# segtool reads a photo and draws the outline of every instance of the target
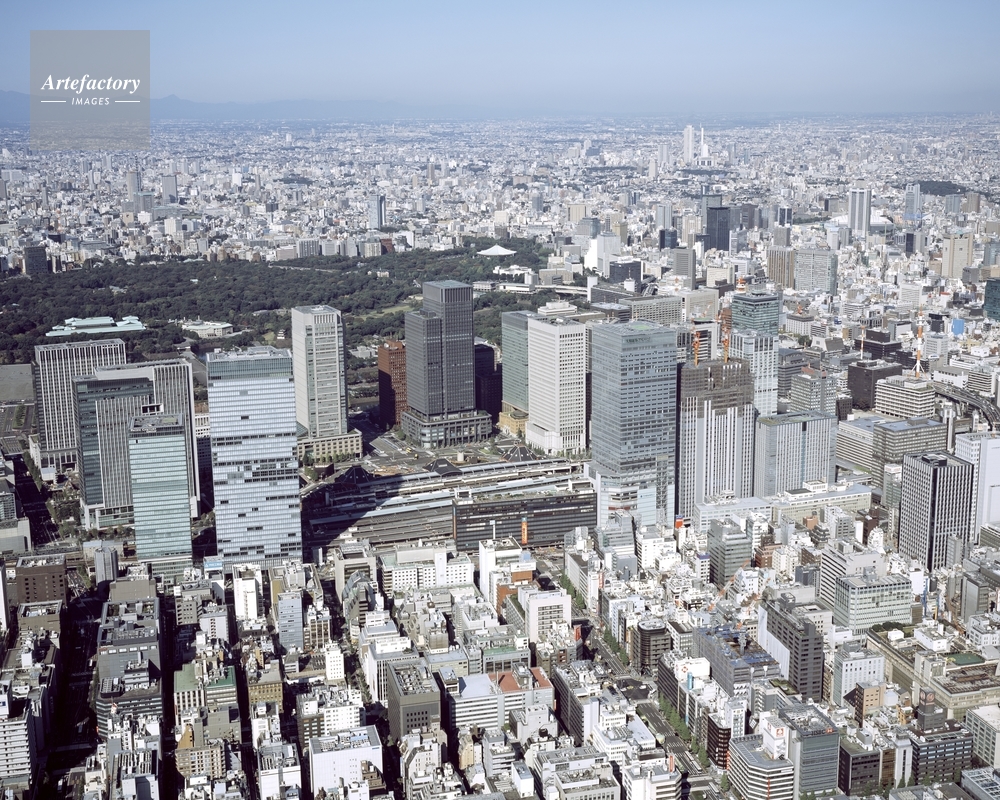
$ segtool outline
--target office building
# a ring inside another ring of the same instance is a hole
[[[575,743],[586,743],[598,721],[600,698],[604,690],[603,683],[609,676],[605,668],[598,663],[590,661],[575,661],[568,664],[557,666],[550,677],[554,691],[556,713],[562,725],[569,735],[573,736]]]
[[[405,315],[406,338],[407,410],[402,417],[403,431],[408,440],[425,449],[480,441],[488,437],[493,427],[489,415],[475,410],[472,286],[449,280],[423,283],[423,308]]]
[[[89,341],[36,346],[33,367],[40,455],[39,468],[47,479],[54,478],[56,473],[77,462],[79,443],[74,394],[74,379],[78,376],[91,375],[100,367],[126,363],[125,344],[120,338],[100,341]]]
[[[538,315],[529,311],[514,311],[501,313],[503,365],[503,408],[505,412],[513,411],[528,412],[528,320],[538,319]]]
[[[153,575],[163,575],[169,584],[183,577],[184,569],[192,564],[192,550],[187,453],[188,434],[184,419],[175,415],[157,414],[132,418],[128,433],[128,454],[135,535],[136,557],[143,563],[153,563]]]
[[[670,633],[665,622],[657,617],[649,617],[639,621],[632,633],[631,642],[630,663],[643,675],[656,675],[657,667],[662,655],[671,649],[672,642]]]
[[[871,188],[857,187],[850,189],[848,215],[848,224],[853,235],[859,237],[867,239],[870,231],[871,203]]]
[[[1000,434],[996,431],[984,431],[980,432],[959,434],[955,438],[955,455],[974,466],[970,543],[978,544],[981,529],[986,525],[1000,522]]]
[[[834,609],[837,591],[837,582],[841,577],[859,575],[868,570],[881,574],[885,573],[884,561],[878,553],[864,549],[861,543],[855,540],[853,534],[853,520],[851,526],[850,536],[846,538],[835,537],[823,549],[820,564],[819,600],[828,608]]]
[[[696,155],[695,136],[693,126],[687,125],[683,132],[683,159],[686,165],[693,165]]]
[[[964,554],[962,547],[969,544],[974,474],[974,466],[968,462],[942,451],[904,456],[902,462],[902,493],[900,507],[899,552],[905,556],[916,559],[931,571],[958,561]],[[957,557],[949,559],[949,542],[952,538],[959,547]]]
[[[134,203],[140,191],[141,186],[140,177],[137,171],[133,170],[129,170],[126,174],[126,190],[129,202]]]
[[[308,744],[308,757],[311,788],[314,795],[322,789],[330,793],[340,791],[342,787],[355,783],[364,783],[373,772],[380,778],[383,772],[383,749],[375,726],[367,726],[337,733],[331,736],[311,738]]]
[[[624,791],[624,800],[682,800],[683,776],[676,763],[671,771],[670,761],[665,765],[659,762],[644,764],[637,761],[621,767],[622,787]]]
[[[706,361],[698,364],[686,363],[680,371],[677,477],[678,514],[690,516],[697,505],[711,498],[743,499],[753,494],[753,442],[756,413],[753,405],[754,387],[749,368],[744,361]]]
[[[46,249],[44,245],[34,245],[23,248],[23,274],[28,275],[36,275],[43,274],[50,271]]]
[[[218,552],[230,572],[234,564],[255,564],[262,567],[276,566],[287,560],[301,558],[302,548],[292,359],[290,352],[265,346],[238,351],[208,353],[207,359],[209,408],[212,440],[212,459]]]
[[[664,294],[623,299],[622,304],[628,306],[631,310],[631,320],[645,320],[662,325],[677,325],[682,322],[683,310],[683,302],[680,296]]]
[[[442,690],[443,713],[442,728],[447,731],[453,751],[457,749],[458,742],[462,733],[476,727],[483,729],[502,727],[505,723],[502,714],[501,694],[495,682],[488,674],[480,673],[459,676],[452,667],[443,667],[439,673]]]
[[[759,680],[774,679],[780,676],[781,670],[777,660],[749,635],[746,630],[731,623],[715,627],[696,628],[693,634],[691,650],[693,658],[707,658],[711,668],[711,676],[730,697],[748,693],[751,683]]]
[[[990,278],[985,283],[984,306],[984,312],[987,318],[995,322],[1000,320],[1000,278]]]
[[[831,626],[832,614],[814,603],[796,603],[792,595],[788,594],[776,598],[772,597],[760,605],[757,632],[758,641],[778,662],[782,675],[803,699],[821,700],[823,696],[824,635]]]
[[[193,418],[193,387],[191,365],[184,360],[176,360],[99,368],[93,375],[77,377],[73,382],[79,435],[78,471],[81,485],[81,521],[87,527],[101,529],[121,525],[131,525],[133,521],[127,438],[131,419],[142,414],[162,412],[187,420]],[[197,516],[199,497],[198,474],[195,460],[196,444],[192,433],[186,426],[185,464],[188,486],[189,517]]]
[[[803,369],[800,373],[793,375],[790,381],[789,400],[789,411],[796,412],[806,412],[811,411],[837,416],[837,392],[838,380],[836,375],[819,372],[809,369]]]
[[[910,624],[912,620],[911,608],[913,601],[912,585],[908,576],[894,575],[878,576],[875,570],[866,570],[860,575],[841,576],[837,579],[833,621],[836,625],[850,629],[853,636],[863,635],[874,625],[887,622]]]
[[[834,416],[812,411],[758,417],[756,424],[754,470],[754,497],[769,497],[782,492],[801,489],[805,481],[835,482],[835,464],[837,421]]]
[[[710,561],[709,580],[718,587],[726,586],[731,578],[742,568],[748,566],[753,556],[753,535],[736,521],[728,518],[724,520],[711,520],[708,533],[708,549]]]
[[[961,279],[963,275],[963,270],[972,265],[975,247],[974,235],[970,233],[963,236],[951,235],[944,238],[942,244],[941,268],[940,273],[942,277],[947,278]]]
[[[706,219],[707,250],[729,251],[730,233],[732,229],[731,208],[724,206],[713,206],[706,209],[705,219]]]
[[[772,415],[777,413],[778,387],[777,370],[779,338],[776,334],[765,334],[755,330],[734,328],[729,335],[728,349],[730,358],[743,360],[748,364],[754,384],[754,405],[759,415]]]
[[[848,365],[848,387],[854,408],[862,410],[870,410],[875,407],[876,390],[877,382],[885,378],[902,374],[902,365],[878,359],[867,359],[854,362]]]
[[[296,421],[304,430],[303,436],[312,439],[322,439],[344,435],[348,432],[346,372],[346,356],[343,319],[340,311],[329,306],[319,305],[291,308],[292,350]]]
[[[911,375],[895,375],[876,381],[875,411],[883,415],[899,419],[922,418],[931,418],[935,416],[936,395],[932,382],[922,377]]]
[[[616,512],[638,512],[648,525],[656,522],[656,508],[673,513],[675,498],[676,396],[678,355],[676,330],[645,321],[596,325],[591,328],[591,392],[592,402],[591,435],[592,469],[599,496],[598,523],[603,524]],[[653,505],[640,506],[639,497],[651,498]]]
[[[783,288],[793,288],[795,275],[795,250],[786,244],[783,246],[775,244],[774,246],[768,247],[766,253],[767,265],[766,269],[768,278]],[[780,231],[784,232],[788,229],[781,228],[774,232]]]
[[[775,336],[779,333],[779,321],[781,309],[781,297],[777,295],[748,292],[734,294],[731,303],[731,324],[733,329],[740,330],[755,331],[762,335]]]
[[[434,730],[441,725],[441,695],[435,676],[424,658],[413,663],[395,664],[389,666],[387,685],[386,706],[389,712],[389,729],[392,736],[398,743],[405,735],[417,730],[423,731]]]
[[[905,455],[934,451],[947,450],[948,426],[936,420],[922,418],[878,422],[872,426],[872,474],[883,475],[887,464],[901,464]]]
[[[973,753],[981,763],[989,767],[996,768],[1000,767],[1000,705],[988,705],[967,710],[964,721],[965,726],[973,736]]]
[[[161,195],[163,204],[176,204],[179,200],[178,188],[176,175],[167,175],[161,177]]]
[[[922,220],[923,198],[919,182],[914,184],[906,184],[904,198],[904,222],[912,225],[919,226]]]
[[[530,410],[525,432],[525,439],[528,445],[539,449],[548,454],[572,454],[582,452],[586,447],[586,326],[576,320],[557,318],[528,319],[528,405]]]
[[[799,291],[828,294],[837,294],[837,254],[832,250],[800,249],[795,252],[794,267],[794,288]]]
[[[697,255],[694,249],[684,248],[676,248],[671,250],[671,254],[674,266],[673,271],[675,276],[686,279],[688,288],[692,290],[696,289],[697,277]]]
[[[840,731],[833,721],[814,706],[801,704],[780,709],[777,720],[785,726],[788,738],[788,759],[795,765],[794,782],[794,797],[817,796],[832,789],[837,785],[840,736]]]
[[[948,719],[944,708],[935,704],[935,691],[921,687],[913,721],[907,729],[912,747],[912,764],[913,778],[916,783],[923,784],[950,780],[972,766],[974,742],[973,734],[954,719]]]
[[[403,413],[408,409],[406,395],[406,354],[404,342],[389,340],[379,345],[377,361],[378,369],[379,412],[381,424],[388,429],[401,425]]]
[[[19,685],[16,690],[10,675],[5,674],[4,680],[0,680],[0,778],[15,785],[22,780],[31,785],[39,778],[35,774],[39,754],[39,741],[44,741],[44,732],[36,730],[36,726],[41,727],[43,723],[32,709],[33,701],[31,697],[21,693],[18,689],[26,688],[21,681],[17,681]],[[31,795],[26,791],[25,796]]]
[[[752,735],[733,738],[729,745],[729,777],[733,790],[743,800],[792,800],[798,796],[794,794],[795,766],[787,757],[787,745],[765,747],[765,735]],[[769,743],[775,737],[768,737]]]
[[[79,435],[79,456],[77,465],[81,486],[81,521],[86,526],[101,529],[133,523],[133,517],[128,449],[128,431],[132,418],[149,413],[164,413],[181,419],[185,429],[185,468],[188,487],[188,513],[191,518],[198,516],[200,490],[196,458],[196,440],[188,422],[194,417],[192,368],[189,362],[179,359],[99,368],[91,375],[77,377],[73,382]]]
[[[369,230],[378,231],[385,225],[385,218],[386,200],[385,195],[376,193],[369,196],[367,203],[368,222],[367,226]]]
[[[848,702],[846,698],[859,684],[882,683],[885,679],[885,656],[881,653],[851,645],[842,645],[834,653],[831,698],[832,702],[838,705],[842,705]]]
[[[11,599],[13,605],[57,601],[68,602],[68,584],[66,576],[66,556],[61,554],[42,556],[35,555],[19,557],[15,565],[14,589]]]

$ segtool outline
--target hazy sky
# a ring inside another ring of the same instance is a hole
[[[745,0],[631,2],[463,1],[457,2],[230,2],[226,0],[85,3],[58,0],[42,3],[6,0],[0,61],[0,88],[27,92],[30,29],[150,29],[152,97],[174,94],[189,100],[249,102],[288,99],[397,101],[410,106],[473,106],[527,114],[560,113],[730,111],[797,112],[1000,111],[1000,3],[996,0],[951,0],[947,2],[844,0],[840,2]]]

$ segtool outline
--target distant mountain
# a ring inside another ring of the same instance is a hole
[[[29,95],[18,92],[0,90],[0,124],[29,123]]]
[[[189,120],[196,121],[249,121],[320,120],[377,121],[410,118],[440,119],[445,118],[477,118],[483,116],[483,110],[458,106],[420,107],[391,102],[365,101],[326,101],[294,100],[257,103],[204,103],[182,99],[173,94],[167,97],[151,100],[151,121]],[[29,123],[29,95],[12,91],[0,91],[0,124]]]
[[[416,117],[469,116],[469,109],[448,108],[422,109],[397,103],[370,101],[328,101],[294,100],[253,103],[204,103],[181,99],[174,95],[159,99],[153,99],[151,109],[151,118],[156,121],[169,120],[231,121],[284,120],[385,120]]]

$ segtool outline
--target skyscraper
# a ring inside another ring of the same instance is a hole
[[[818,292],[829,294],[835,294],[837,290],[837,256],[833,251],[827,250],[805,249],[795,251],[794,264],[794,287],[797,291]]]
[[[922,214],[923,200],[919,183],[906,185],[904,201],[904,221],[909,224],[916,225],[920,223],[922,219]]]
[[[684,130],[683,135],[683,160],[687,165],[691,165],[695,159],[695,136],[693,126],[687,125]]]
[[[991,278],[985,282],[984,297],[984,312],[988,319],[995,321],[1000,321],[1000,278]]]
[[[528,319],[528,403],[531,410],[525,431],[527,443],[550,454],[581,452],[586,446],[586,327],[577,320],[554,317]]]
[[[403,432],[409,440],[423,447],[437,447],[477,441],[487,438],[492,428],[489,416],[475,411],[473,312],[472,287],[455,280],[423,283],[423,306],[421,310],[407,313],[405,317],[407,393],[409,409],[402,417]]]
[[[849,218],[848,222],[852,232],[856,236],[867,238],[870,230],[871,202],[871,188],[856,187],[850,190],[849,201]]]
[[[598,490],[598,525],[604,525],[612,514],[626,512],[641,514],[644,524],[656,522],[656,509],[663,509],[671,515],[675,502],[676,390],[677,380],[677,330],[644,320],[634,320],[624,324],[602,324],[591,327],[592,411],[591,428],[592,471]]]
[[[696,254],[693,249],[681,248],[676,248],[671,251],[674,264],[674,274],[679,277],[688,279],[688,287],[692,290],[696,288],[697,270],[697,263]]]
[[[754,496],[767,497],[786,491],[800,489],[805,481],[833,482],[835,477],[834,459],[836,446],[837,420],[835,416],[812,411],[758,417],[756,425],[754,469]]]
[[[678,514],[690,517],[696,505],[711,497],[744,498],[752,496],[753,484],[753,448],[756,413],[753,404],[754,388],[749,366],[744,361],[706,361],[698,364],[686,363],[680,371],[677,477],[677,498]]]
[[[161,191],[163,203],[168,204],[177,203],[179,198],[176,175],[168,175],[161,178]]]
[[[532,311],[514,311],[501,313],[501,342],[503,357],[503,410],[528,412],[528,321],[540,317]]]
[[[955,438],[955,455],[972,464],[974,469],[973,502],[971,519],[970,542],[978,544],[980,531],[984,525],[1000,522],[1000,431],[984,431],[980,432],[959,434]]]
[[[207,355],[209,409],[212,443],[212,460],[218,552],[230,572],[234,564],[252,563],[267,569],[289,559],[301,558],[302,552],[292,353],[270,347],[254,347],[239,351],[214,352]]]
[[[972,496],[974,472],[972,464],[943,452],[903,456],[899,549],[901,554],[919,561],[931,571],[949,565],[949,545],[963,545],[969,542],[969,521],[972,510]],[[953,555],[958,561],[965,555],[960,548]]]
[[[305,429],[305,436],[311,439],[320,439],[342,435],[348,433],[346,373],[346,357],[342,313],[328,305],[295,307],[291,309],[293,373],[294,377],[296,422]]]
[[[132,418],[128,432],[128,452],[137,558],[144,563],[153,563],[153,575],[162,575],[171,583],[183,576],[184,568],[191,565],[192,550],[188,480],[187,443],[190,438],[183,417],[169,414],[155,414]]]
[[[379,402],[380,420],[383,426],[390,428],[398,426],[401,422],[403,412],[408,408],[406,396],[406,353],[404,343],[390,340],[379,346],[378,355]]]
[[[727,206],[713,206],[706,209],[706,221],[707,249],[714,249],[728,252],[730,243],[731,219],[731,209]]]
[[[385,196],[381,194],[375,193],[369,197],[367,204],[368,221],[367,224],[368,229],[376,231],[380,230],[385,224]]]
[[[48,260],[47,251],[44,245],[26,246],[23,251],[23,273],[26,275],[34,275],[43,274],[51,271]]]
[[[775,334],[766,334],[758,331],[735,329],[730,332],[729,353],[730,358],[741,359],[749,365],[754,384],[754,404],[758,414],[769,415],[777,413],[778,384],[777,377],[777,369],[779,345],[779,337]]]
[[[74,398],[79,436],[79,454],[77,465],[81,486],[81,520],[86,527],[105,528],[133,523],[127,437],[130,421],[133,417],[158,411],[185,419],[189,519],[198,515],[199,481],[197,466],[197,445],[189,421],[194,418],[192,368],[188,362],[178,359],[128,365],[122,364],[98,368],[92,374],[77,377],[74,381]]]
[[[126,174],[126,186],[129,202],[135,202],[140,190],[140,180],[138,172],[135,170],[129,170]]]
[[[74,403],[74,388],[73,379],[77,376],[92,374],[97,368],[117,364],[126,364],[125,343],[119,339],[35,346],[34,374],[39,443],[41,462],[39,466],[46,478],[54,477],[54,473],[76,462],[79,442]]]
[[[774,294],[761,294],[748,292],[734,295],[731,302],[731,324],[734,329],[752,330],[767,335],[776,336],[779,331],[779,324],[781,308],[781,298]]]

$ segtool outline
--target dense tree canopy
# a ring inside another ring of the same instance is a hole
[[[120,261],[57,274],[10,278],[0,284],[0,363],[30,363],[35,344],[72,340],[46,338],[45,333],[68,318],[136,315],[148,328],[142,333],[121,334],[136,356],[167,352],[185,339],[177,322],[185,318],[228,322],[247,334],[225,341],[231,345],[244,345],[264,335],[288,329],[290,318],[278,311],[298,305],[328,303],[346,313],[348,346],[354,346],[367,336],[402,336],[407,299],[420,292],[420,285],[427,280],[454,279],[469,282],[490,278],[498,260],[476,257],[474,253],[492,244],[490,240],[470,240],[466,247],[444,252],[421,250],[366,259],[318,257],[272,265],[244,262],[145,263],[137,265]],[[499,310],[534,306],[552,297],[546,293],[527,299],[492,293],[477,303],[477,334],[499,343]],[[542,261],[537,244],[516,240],[504,244],[518,253],[503,261],[534,267]]]

